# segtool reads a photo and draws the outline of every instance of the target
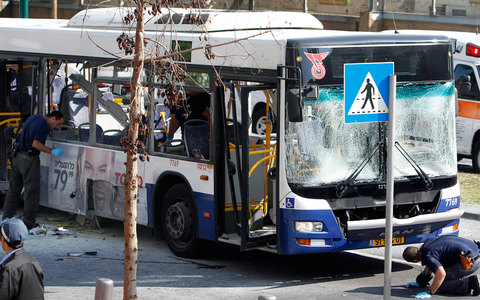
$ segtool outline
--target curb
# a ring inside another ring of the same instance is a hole
[[[471,204],[461,203],[459,209],[461,209],[465,211],[461,218],[473,220],[480,220],[480,205]]]
[[[461,218],[472,220],[476,220],[476,221],[480,220],[480,214],[468,212],[465,212],[462,216]]]

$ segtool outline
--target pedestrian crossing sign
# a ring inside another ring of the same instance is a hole
[[[344,101],[345,123],[377,122],[388,121],[389,82],[389,76],[394,74],[394,65],[392,61],[385,63],[371,63],[349,64],[344,64]]]

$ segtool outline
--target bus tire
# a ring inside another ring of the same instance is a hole
[[[174,254],[180,257],[191,258],[195,257],[199,254],[200,246],[200,242],[197,236],[197,224],[195,216],[195,209],[193,200],[190,192],[187,186],[182,183],[177,183],[170,188],[166,193],[161,205],[161,220],[160,224],[163,237],[166,241],[169,248]]]
[[[472,152],[472,165],[474,172],[479,173],[480,173],[480,141],[477,141],[474,146]]]

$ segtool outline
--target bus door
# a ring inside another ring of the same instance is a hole
[[[265,246],[270,242],[275,244],[276,234],[276,228],[271,208],[274,201],[272,183],[269,184],[268,171],[272,168],[275,161],[276,152],[275,141],[269,130],[263,135],[252,133],[251,118],[249,111],[249,103],[252,93],[261,91],[270,96],[275,87],[266,85],[254,85],[242,86],[237,83],[232,82],[227,84],[224,95],[223,112],[225,150],[225,229],[227,234],[235,232],[241,236],[241,250],[246,250],[260,246]],[[266,114],[270,114],[267,109]],[[266,96],[268,102],[269,96]]]
[[[0,103],[0,139],[4,142],[0,148],[0,191],[7,191],[9,186],[8,181],[10,175],[11,166],[12,144],[16,136],[18,129],[27,118],[31,115],[34,108],[35,90],[34,86],[36,81],[38,66],[36,61],[25,60],[4,60],[0,62],[0,92],[0,99],[3,99]]]

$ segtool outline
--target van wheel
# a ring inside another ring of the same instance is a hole
[[[257,109],[253,112],[252,117],[252,132],[255,133],[265,135],[266,133],[267,123],[266,110],[265,106],[261,108]],[[271,128],[271,132],[276,132],[275,129],[275,123],[270,120]]]
[[[480,173],[480,141],[477,141],[473,148],[472,155],[472,164],[474,172],[479,173]]]
[[[197,236],[197,224],[195,214],[195,209],[192,197],[188,188],[185,184],[179,183],[171,187],[166,193],[161,206],[161,223],[160,223],[162,234],[172,252],[176,255],[181,257],[192,258],[198,255],[200,248],[200,242]]]

